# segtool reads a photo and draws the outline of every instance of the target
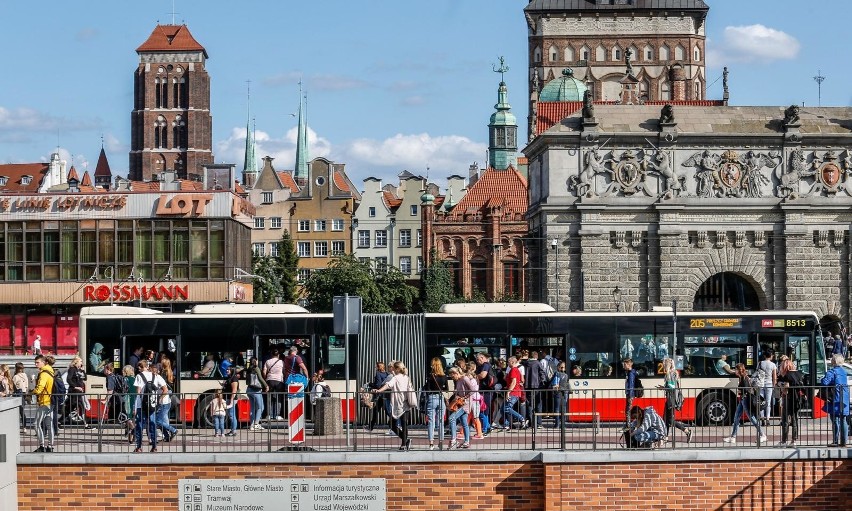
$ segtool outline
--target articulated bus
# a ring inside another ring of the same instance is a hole
[[[568,412],[578,412],[579,420],[591,420],[593,406],[602,421],[624,421],[624,372],[621,361],[630,357],[646,389],[663,384],[662,359],[671,356],[680,372],[685,398],[683,409],[676,414],[679,419],[706,425],[731,424],[735,407],[737,379],[716,369],[723,354],[731,368],[742,362],[750,372],[755,368],[765,350],[790,356],[805,375],[806,383],[813,383],[825,374],[826,363],[818,317],[812,312],[775,311],[743,312],[699,312],[679,313],[675,321],[672,312],[617,313],[557,313],[550,306],[535,304],[455,304],[444,306],[441,314],[426,314],[427,357],[444,357],[451,362],[458,356],[484,351],[496,358],[506,358],[520,349],[550,353],[571,368],[579,365],[582,376],[570,378],[572,391]],[[660,392],[656,401],[648,396],[634,404],[657,406],[661,411],[665,401]]]
[[[295,345],[309,368],[324,367],[334,392],[343,392],[344,354],[343,339],[332,335],[333,319],[332,314],[312,314],[303,308],[293,305],[229,304],[197,305],[187,313],[168,313],[142,308],[114,306],[83,307],[80,314],[80,353],[85,355],[89,393],[102,394],[106,392],[105,379],[101,372],[96,371],[99,357],[111,362],[116,373],[120,373],[134,351],[139,348],[165,354],[171,359],[177,377],[175,392],[186,394],[180,409],[182,420],[192,422],[205,410],[215,390],[220,389],[225,378],[220,369],[222,360],[229,357],[237,367],[247,367],[251,357],[257,356],[261,364],[275,348],[284,356]],[[239,407],[240,420],[248,420],[248,404],[241,401]],[[214,370],[206,376],[199,375],[208,361],[214,361]]]
[[[561,313],[542,303],[446,304],[440,312],[414,315],[364,314],[359,334],[350,336],[348,357],[352,361],[350,391],[372,380],[376,361],[404,360],[409,368],[416,389],[423,383],[429,360],[439,356],[447,366],[462,356],[470,360],[474,353],[484,351],[495,359],[506,358],[521,349],[550,353],[570,367],[579,366],[583,374],[571,379],[570,411],[585,419],[593,406],[602,421],[616,421],[624,419],[624,372],[620,361],[631,357],[646,389],[662,384],[661,365],[663,357],[672,357],[681,373],[686,401],[677,418],[707,425],[731,424],[735,403],[736,378],[718,372],[718,362],[724,354],[731,368],[741,362],[752,371],[765,349],[791,356],[810,384],[821,378],[827,368],[818,318],[813,312],[780,311],[679,313],[676,320],[671,312]],[[104,377],[94,371],[98,349],[119,372],[137,346],[169,354],[180,376],[176,391],[199,396],[183,402],[180,413],[183,421],[193,421],[216,389],[221,388],[222,374],[215,373],[205,378],[196,377],[206,361],[232,357],[236,365],[245,367],[251,355],[263,362],[274,348],[283,353],[295,344],[311,372],[322,367],[333,392],[345,391],[344,366],[347,354],[343,337],[334,335],[332,314],[314,314],[294,305],[221,304],[196,306],[190,313],[173,314],[128,307],[87,307],[80,313],[80,352],[86,356],[90,393],[104,393]],[[345,418],[354,417],[356,402],[353,395],[343,406]],[[247,420],[247,403],[240,403],[240,420]],[[650,397],[645,402],[657,405]]]

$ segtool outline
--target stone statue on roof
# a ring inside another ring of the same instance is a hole
[[[584,119],[591,119],[595,117],[594,106],[592,99],[592,95],[590,91],[586,90],[583,96],[583,103],[582,114]]]
[[[794,104],[785,110],[784,114],[785,116],[783,122],[784,126],[798,124],[800,119],[799,114],[799,106]]]
[[[660,116],[659,121],[660,124],[673,124],[675,121],[673,107],[671,104],[667,104],[662,107]]]

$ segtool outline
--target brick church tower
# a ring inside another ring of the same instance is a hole
[[[213,163],[212,144],[212,119],[210,111],[210,78],[205,68],[207,51],[194,39],[186,25],[157,25],[147,40],[136,50],[139,56],[139,65],[135,73],[134,94],[134,108],[131,114],[131,148],[129,160],[129,179],[134,180],[149,180],[166,170],[174,170],[179,178],[190,179],[200,176],[202,165]]]

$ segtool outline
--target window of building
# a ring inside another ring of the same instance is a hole
[[[376,216],[376,208],[374,207],[369,207],[368,210],[368,216],[372,218]]]
[[[375,259],[376,269],[379,271],[385,271],[387,268],[388,263],[387,261],[387,257],[376,257]]]
[[[271,217],[270,220],[270,228],[275,229],[280,229],[282,226],[282,218],[280,217]]]
[[[664,44],[659,49],[659,60],[664,61],[666,61],[670,60],[670,50],[668,46]]]
[[[569,46],[564,51],[564,60],[567,62],[573,62],[575,56],[573,48]]]
[[[533,58],[534,62],[538,63],[541,62],[541,48],[537,47],[534,50],[534,54]]]
[[[399,260],[399,270],[404,274],[411,274],[411,256],[402,256]]]
[[[269,191],[271,192],[262,192],[262,204],[272,204],[273,202],[273,192]]]
[[[314,231],[321,232],[325,231],[326,229],[326,220],[315,220],[314,223]]]
[[[358,260],[361,263],[366,264],[370,264],[370,258],[368,257],[359,257]]]
[[[410,229],[401,229],[400,232],[400,240],[399,247],[411,247],[411,234],[412,234]]]
[[[556,62],[558,59],[558,52],[556,47],[555,46],[551,46],[549,50],[550,60],[552,62]]]
[[[503,262],[504,275],[503,277],[504,289],[503,291],[504,297],[520,297],[521,295],[519,287],[520,279],[520,267],[518,262]]]
[[[297,243],[297,253],[300,258],[305,257],[311,257],[310,248],[310,242],[303,242],[301,241]]]
[[[309,232],[310,230],[310,221],[308,220],[299,220],[298,223],[297,231],[300,232]]]
[[[410,215],[413,216],[417,216],[418,212],[418,206],[416,205],[411,205],[410,208]]]
[[[332,241],[332,256],[340,256],[345,254],[345,241]]]
[[[6,176],[0,176],[0,186],[5,186],[7,185],[8,177]]]
[[[422,256],[418,256],[417,259],[417,268],[416,270],[419,275],[423,272],[423,260]]]
[[[612,60],[616,61],[620,61],[622,58],[622,51],[619,47],[615,47],[612,52]]]
[[[470,262],[471,278],[471,287],[473,293],[481,293],[485,294],[487,289],[487,264],[484,262]]]
[[[270,250],[270,255],[273,257],[278,257],[280,253],[280,244],[279,242],[275,242],[270,244],[271,252]]]
[[[581,59],[585,61],[586,61],[590,60],[591,56],[591,49],[585,46],[580,50]]]
[[[32,180],[32,176],[26,175],[21,178],[21,184],[24,185],[28,185],[30,184]]]
[[[422,246],[422,231],[421,229],[417,229],[416,231],[417,239],[417,245],[415,245],[419,247]]]
[[[333,219],[332,222],[332,231],[343,231],[344,229],[344,220],[342,219]]]
[[[596,50],[596,61],[605,61],[606,59],[607,53],[606,48],[602,46],[598,46]]]
[[[375,247],[387,247],[387,230],[375,230]]]
[[[265,255],[265,244],[263,243],[253,243],[252,246],[253,254],[256,256],[261,257]]]
[[[701,59],[701,54],[700,49],[696,46],[694,49],[694,60],[696,61],[700,61]]]
[[[328,241],[315,241],[314,244],[314,257],[328,257]]]
[[[644,52],[644,57],[645,61],[652,61],[654,57],[654,52],[653,48],[649,45],[645,47]]]
[[[254,222],[254,228],[257,229],[263,229],[265,226],[265,218],[263,217],[255,217]]]
[[[358,230],[358,248],[370,248],[370,230]]]
[[[309,269],[302,268],[298,269],[298,282],[301,283],[305,283],[308,279],[310,276],[310,269]]]

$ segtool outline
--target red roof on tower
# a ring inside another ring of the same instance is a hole
[[[150,52],[193,51],[200,51],[204,53],[205,58],[209,58],[204,47],[197,42],[192,35],[186,25],[157,25],[147,40],[136,49],[137,53]]]
[[[94,174],[95,177],[105,176],[111,178],[111,172],[104,149],[102,148],[99,156]]]

